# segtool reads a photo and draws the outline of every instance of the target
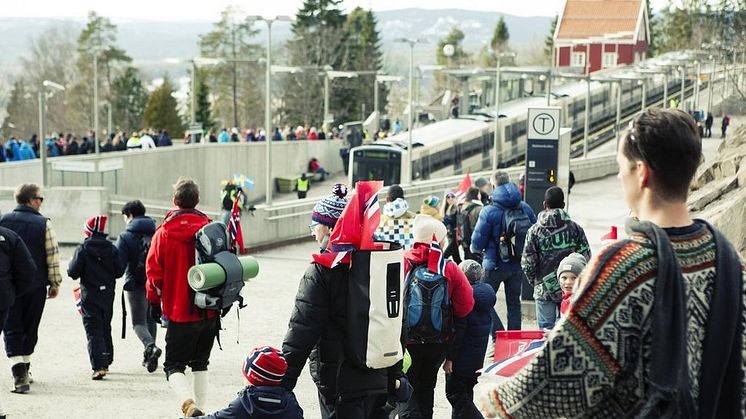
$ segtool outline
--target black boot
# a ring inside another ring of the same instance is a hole
[[[29,363],[25,363],[28,377],[29,384],[33,384],[34,382],[32,375],[30,373],[30,361]],[[1,416],[0,419],[2,419]]]
[[[14,379],[14,390],[11,392],[22,394],[28,392],[30,388],[29,381],[28,372],[25,363],[19,363],[12,366],[12,371]]]

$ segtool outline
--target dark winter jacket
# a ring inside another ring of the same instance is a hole
[[[539,213],[538,220],[528,231],[521,262],[522,267],[527,279],[534,287],[534,298],[541,300],[559,302],[563,299],[556,272],[562,259],[572,253],[581,253],[588,261],[590,257],[590,248],[584,231],[579,225],[571,220],[569,214],[562,209],[557,208],[545,210]]]
[[[10,229],[17,234],[21,238],[28,249],[33,259],[37,269],[33,275],[32,288],[45,287],[49,285],[46,245],[46,227],[47,219],[36,210],[26,205],[19,205],[11,212],[3,215],[0,221],[0,226]]]
[[[239,392],[237,398],[234,400],[225,408],[212,414],[198,417],[202,419],[303,419],[303,412],[298,403],[294,394],[279,386],[267,386],[257,387],[249,386]]]
[[[533,224],[537,221],[533,211],[526,203],[521,201],[521,195],[515,183],[507,183],[497,187],[492,193],[491,198],[492,202],[484,207],[480,213],[478,221],[471,238],[471,252],[476,254],[484,251],[483,268],[488,271],[496,269],[505,272],[521,271],[520,263],[506,263],[500,260],[497,250],[497,246],[502,230],[504,209],[521,208]]]
[[[171,146],[173,145],[172,141],[170,137],[167,133],[161,133],[158,139],[157,145],[158,147]]]
[[[15,298],[22,295],[31,288],[34,274],[36,270],[36,266],[28,249],[21,238],[14,231],[0,226],[0,310],[4,310],[12,306]]]
[[[125,277],[124,290],[131,291],[137,289],[144,289],[145,281],[145,276],[143,271],[140,276],[136,272],[136,270],[141,252],[142,237],[147,236],[152,236],[155,231],[155,221],[149,217],[142,216],[133,218],[127,225],[125,231],[120,234],[116,244],[119,253],[119,257],[125,269]]]
[[[473,284],[474,307],[467,317],[456,320],[456,332],[446,358],[453,361],[453,374],[467,378],[474,378],[478,375],[475,371],[482,368],[491,328],[491,310],[496,302],[496,295],[493,288],[485,283]]]
[[[344,397],[386,393],[389,389],[389,375],[387,369],[362,369],[343,359],[345,333],[347,318],[348,275],[349,267],[343,263],[332,269],[314,263],[306,271],[300,282],[295,301],[295,306],[291,316],[282,349],[288,364],[288,369],[283,380],[283,386],[292,392],[308,358],[310,373],[319,390],[328,400],[335,400],[338,394]]]
[[[105,234],[96,233],[85,239],[83,243],[76,248],[74,255],[68,266],[67,275],[73,279],[80,279],[81,284],[88,292],[95,291],[111,293],[113,295],[117,278],[121,277],[124,272],[124,266],[121,261],[116,247],[106,238]]]

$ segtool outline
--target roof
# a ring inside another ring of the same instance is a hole
[[[558,29],[555,38],[557,40],[578,40],[585,39],[623,32],[624,36],[617,37],[621,39],[632,39],[637,31],[639,17],[644,8],[644,0],[567,0],[558,25]]]
[[[448,119],[437,122],[414,129],[412,133],[413,141],[413,147],[417,145],[429,146],[445,142],[451,141],[455,138],[481,130],[490,126],[487,122],[482,120],[468,119]],[[403,132],[377,142],[384,144],[389,143],[398,145],[402,148],[406,148],[408,143],[408,132]]]

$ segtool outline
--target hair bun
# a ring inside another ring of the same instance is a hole
[[[338,183],[333,186],[332,190],[332,194],[335,195],[340,198],[345,198],[348,192],[346,185],[345,185],[341,183]]]

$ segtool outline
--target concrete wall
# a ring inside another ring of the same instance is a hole
[[[92,155],[61,157],[49,159],[49,176],[50,186],[100,186],[103,181],[103,186],[110,188],[112,194],[129,197],[170,201],[172,184],[180,176],[191,176],[200,186],[205,204],[217,208],[220,182],[231,177],[235,172],[253,177],[257,188],[248,194],[251,201],[264,200],[265,191],[266,143],[229,143],[225,144],[207,144],[140,151],[104,153],[101,158],[123,158],[124,168],[116,172],[105,172],[98,177],[94,174],[52,171],[51,166],[53,161],[95,161],[96,157]],[[318,141],[272,142],[272,157],[273,177],[289,174],[298,174],[306,170],[308,161],[313,157],[318,158],[325,169],[333,173],[343,171],[339,150],[342,145],[341,140]],[[39,160],[0,165],[0,186],[14,187],[21,183],[34,182],[39,183],[41,179],[41,169]]]

